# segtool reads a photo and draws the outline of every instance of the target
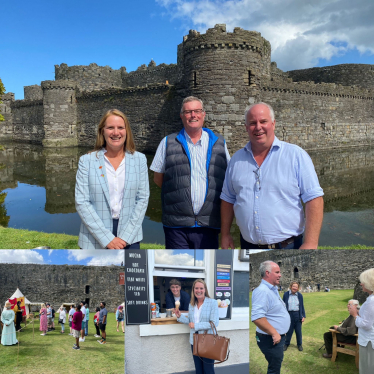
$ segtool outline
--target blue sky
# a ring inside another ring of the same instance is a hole
[[[71,265],[86,265],[99,266],[116,265],[120,266],[122,261],[124,261],[124,251],[93,250],[0,250],[0,263],[32,263],[39,264],[62,265],[66,264]]]
[[[374,64],[374,1],[362,0],[315,0],[311,1],[299,0],[150,0],[128,1],[111,0],[104,2],[95,0],[67,1],[62,2],[39,0],[29,1],[20,0],[12,2],[3,2],[1,6],[0,76],[8,92],[14,92],[17,99],[23,99],[23,86],[37,84],[44,80],[54,79],[54,65],[64,63],[70,65],[87,65],[94,62],[102,66],[108,65],[115,69],[125,66],[130,72],[142,64],[148,64],[152,58],[157,63],[176,63],[177,46],[191,28],[202,32],[218,23],[226,23],[230,32],[237,26],[249,30],[259,31],[272,44],[272,58],[283,71],[344,63],[359,63]]]

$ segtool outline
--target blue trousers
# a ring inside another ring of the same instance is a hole
[[[260,334],[256,331],[256,336],[257,344],[260,349],[268,362],[268,367],[267,374],[280,374],[281,370],[281,366],[283,359],[283,353],[284,355],[283,349],[285,342],[286,335],[282,335],[280,343],[274,345],[273,340],[271,335]]]
[[[292,338],[293,333],[294,329],[296,334],[297,344],[298,346],[302,345],[302,323],[300,319],[300,316],[299,311],[289,311],[291,322],[289,330],[286,335],[286,338],[285,345],[289,346]]]
[[[89,335],[88,334],[88,321],[90,320],[86,320],[85,329],[85,336]]]
[[[275,249],[299,249],[302,244],[302,236],[296,240],[292,243],[289,244],[283,248],[278,242]],[[240,239],[241,249],[256,249],[259,247],[255,244],[251,244],[253,243],[248,242],[243,238],[241,234],[240,235]]]
[[[216,229],[208,228],[204,227],[182,228],[170,228],[164,226],[165,240],[165,249],[219,249],[219,242],[218,237],[220,230]]]
[[[119,219],[113,219],[113,230],[112,232],[115,237],[117,237],[117,235]],[[129,244],[123,249],[140,249],[140,242],[135,242],[137,243]]]
[[[193,355],[194,362],[195,366],[196,374],[213,374],[215,373],[214,368],[214,360],[205,358],[198,357]],[[191,345],[191,349],[193,353],[193,345]]]

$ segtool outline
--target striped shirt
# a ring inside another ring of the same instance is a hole
[[[290,295],[289,294],[288,306],[288,310],[291,311],[299,311],[299,302],[297,294],[297,292],[294,294],[293,295],[291,291],[289,291]]]
[[[184,133],[191,159],[191,197],[194,213],[197,215],[204,203],[207,185],[207,171],[206,167],[207,159],[207,152],[209,144],[209,136],[207,132],[203,131],[200,139],[194,144],[185,130]],[[160,143],[158,147],[154,158],[150,168],[153,171],[159,173],[165,173],[165,167],[166,143],[167,136]],[[225,148],[227,163],[230,161],[230,156],[225,141]]]

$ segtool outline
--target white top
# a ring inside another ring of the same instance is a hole
[[[369,341],[371,341],[372,346],[374,350],[374,296],[372,293],[367,299],[365,303],[363,303],[359,311],[359,316],[356,318],[355,323],[358,328],[358,344],[362,346],[366,347]]]
[[[83,305],[81,308],[81,311],[84,316],[83,320],[82,321],[82,322],[86,322],[86,309]]]
[[[66,319],[66,312],[64,310],[60,310],[59,316],[60,317],[58,318],[63,320],[62,323],[65,323]]]
[[[197,303],[194,307],[194,324],[199,323],[200,321],[200,317],[203,303],[200,307],[200,308],[197,307]]]
[[[119,219],[121,209],[122,205],[123,195],[125,183],[125,156],[116,171],[110,162],[105,155],[105,153],[108,151],[104,149],[104,155],[105,165],[107,176],[109,190],[111,213],[113,219]]]
[[[69,310],[69,321],[72,321],[73,314],[74,314],[76,310],[73,308]]]
[[[180,301],[180,297],[175,297],[174,295],[174,300],[176,301]]]

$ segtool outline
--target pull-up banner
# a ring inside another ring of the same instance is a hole
[[[125,253],[125,291],[126,313],[126,325],[150,324],[149,294],[148,285],[148,273],[147,250],[133,250],[129,249],[124,251]]]
[[[215,299],[217,300],[219,309],[219,319],[231,319],[232,298],[233,276],[233,250],[215,250]]]

